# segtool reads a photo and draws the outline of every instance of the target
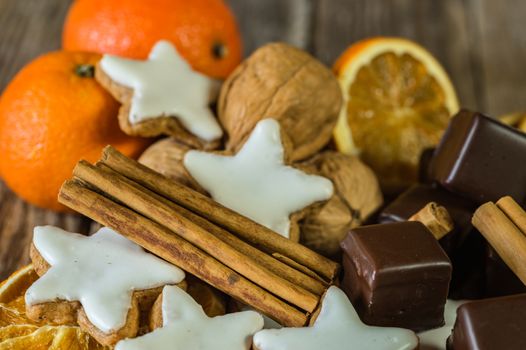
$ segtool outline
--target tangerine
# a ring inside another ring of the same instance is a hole
[[[8,186],[21,197],[36,206],[64,212],[65,207],[57,202],[57,195],[61,184],[71,176],[72,169],[80,159],[95,161],[99,158],[102,148],[110,143],[129,156],[136,157],[151,141],[128,136],[120,130],[117,118],[119,106],[118,102],[93,79],[94,65],[101,59],[99,54],[58,51],[41,56],[22,69],[7,87],[0,98],[0,174]]]
[[[225,78],[240,62],[242,57],[241,40],[235,19],[232,13],[222,0],[154,0],[150,1],[138,0],[76,0],[70,9],[64,25],[63,36],[63,48],[67,50],[75,50],[114,54],[120,56],[144,60],[156,42],[162,39],[171,41],[186,60],[197,70],[207,75],[217,78]]]

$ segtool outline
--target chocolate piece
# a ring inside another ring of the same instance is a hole
[[[418,222],[403,222],[365,226],[352,229],[342,244],[344,273],[343,288],[355,306],[363,322],[370,325],[400,327],[419,331],[441,326],[444,322],[443,314],[452,270],[450,261],[434,237],[424,225]]]
[[[452,120],[435,152],[431,165],[431,174],[433,179],[452,192],[463,195],[479,203],[490,201],[495,201],[506,195],[510,195],[519,203],[524,203],[526,199],[526,162],[524,161],[526,152],[526,134],[479,113],[461,110]]]
[[[459,307],[457,311],[457,319],[451,335],[448,340],[447,348],[450,350],[522,350],[526,349],[526,294],[520,294],[518,295],[489,299],[466,303]]]
[[[457,300],[462,299],[476,299],[485,297],[485,271],[486,251],[487,243],[483,236],[474,227],[466,236],[462,243],[449,255],[453,266],[452,280],[450,285],[449,294],[449,298]]]
[[[429,202],[435,202],[447,209],[453,220],[455,227],[453,231],[440,240],[442,247],[448,254],[452,254],[455,249],[462,244],[468,232],[472,230],[471,218],[476,206],[473,202],[460,196],[451,193],[437,186],[417,184],[413,186],[403,193],[383,210],[380,214],[379,221],[383,223],[390,222],[398,222],[407,221],[410,217],[421,209]]]
[[[430,164],[434,154],[435,148],[426,148],[422,153],[420,157],[419,164],[419,182],[422,183],[428,184],[432,183],[432,180],[430,174]]]
[[[526,287],[510,268],[505,263],[494,249],[487,243],[486,256],[486,290],[485,297],[496,297],[514,294],[526,293]]]

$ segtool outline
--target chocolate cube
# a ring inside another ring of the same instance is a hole
[[[344,273],[343,288],[353,303],[363,321],[370,325],[400,327],[419,331],[441,326],[444,322],[443,314],[452,270],[450,261],[430,231],[420,222],[401,222],[366,226],[352,229],[342,244]]]
[[[447,346],[448,350],[522,350],[526,349],[526,293],[517,295],[476,301],[463,304],[457,311],[457,318],[451,335],[448,340]]]
[[[452,192],[465,196],[479,203],[497,200],[503,196],[510,195],[519,203],[525,203],[526,199],[526,134],[520,131],[507,126],[493,119],[478,113],[462,110],[453,118],[436,150],[430,166],[431,177]]]

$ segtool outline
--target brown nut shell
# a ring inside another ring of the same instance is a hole
[[[227,149],[235,153],[245,141],[259,120],[270,117],[277,119],[292,142],[291,160],[304,159],[316,153],[329,142],[338,117],[342,102],[341,89],[336,78],[330,70],[306,52],[283,43],[270,43],[257,50],[235,70],[225,82],[221,90],[218,105],[218,112],[220,121],[228,135]]]

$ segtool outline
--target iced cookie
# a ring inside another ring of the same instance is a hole
[[[191,176],[219,203],[279,233],[287,238],[291,238],[291,215],[300,211],[313,203],[329,199],[333,194],[333,186],[331,181],[321,176],[309,175],[291,166],[286,165],[284,159],[284,150],[280,133],[280,124],[275,119],[264,119],[258,123],[249,138],[235,156],[228,156],[191,150],[185,154],[184,164]]]
[[[234,313],[210,318],[204,312],[201,306],[188,294],[180,288],[168,285],[156,302],[152,311],[152,326],[156,329],[149,334],[133,339],[127,339],[119,342],[116,346],[115,350],[145,350],[154,349],[161,350],[184,349],[219,350],[247,350],[251,348],[252,335],[263,327],[263,317],[256,312],[249,311]]]
[[[410,350],[418,348],[418,339],[412,331],[400,328],[375,327],[363,324],[346,295],[338,288],[334,286],[329,288],[323,300],[320,314],[311,327],[297,328],[288,328],[265,330],[260,331],[254,335],[254,349],[259,350],[335,350],[348,349],[371,350]]]
[[[120,339],[137,336],[141,308],[151,306],[165,285],[181,283],[185,276],[182,270],[146,252],[134,243],[108,228],[103,228],[90,237],[68,232],[52,226],[35,227],[31,255],[35,270],[40,277],[27,291],[25,297],[27,316],[35,320],[45,320],[60,324],[71,324],[78,323],[82,329],[91,335],[103,345],[113,345]]]
[[[119,122],[122,130],[128,134],[149,137],[164,134],[171,135],[193,147],[202,148],[212,148],[218,145],[218,141],[222,135],[222,130],[217,120],[210,109],[209,104],[217,91],[217,83],[206,76],[193,70],[191,66],[179,55],[175,47],[169,41],[159,41],[152,49],[147,60],[143,61],[128,59],[105,54],[96,69],[96,78],[122,105],[119,114]]]

